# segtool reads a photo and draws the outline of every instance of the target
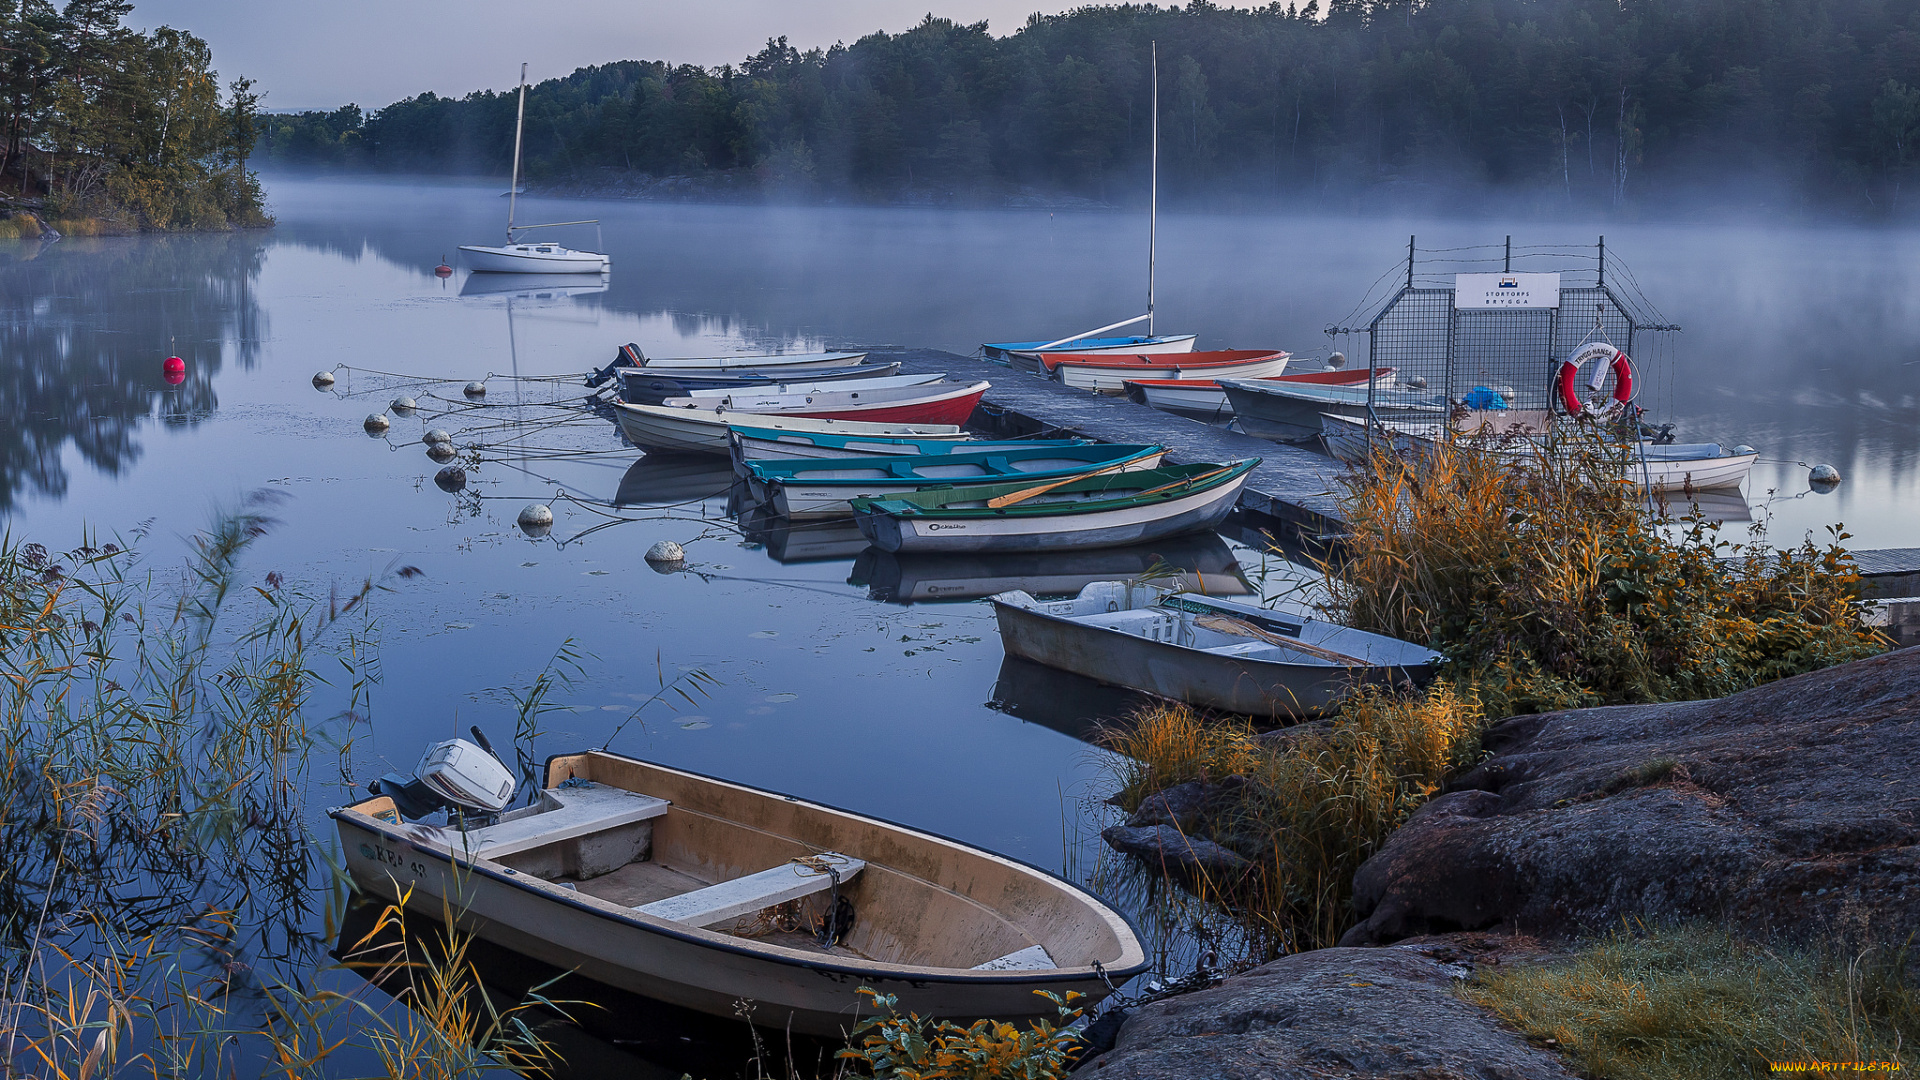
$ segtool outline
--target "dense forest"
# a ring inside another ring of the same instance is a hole
[[[223,98],[207,43],[189,33],[164,26],[144,35],[122,25],[132,5],[124,0],[70,0],[61,8],[46,0],[0,0],[0,217],[24,208],[78,229],[202,229],[266,224],[260,189],[246,162],[257,141],[257,95],[250,80],[233,80]]]
[[[528,173],[537,180],[588,180],[608,173],[749,176],[764,190],[880,198],[989,199],[1036,188],[1123,203],[1142,194],[1150,126],[1149,42],[1158,42],[1164,180],[1170,195],[1318,203],[1445,198],[1453,191],[1519,199],[1535,207],[1627,208],[1683,198],[1896,213],[1920,147],[1920,4],[1910,0],[1338,0],[1246,10],[1194,0],[1185,7],[1091,6],[1032,19],[1009,37],[930,16],[911,30],[803,52],[779,37],[735,68],[622,60],[537,85],[527,99]],[[262,118],[261,149],[273,165],[505,174],[512,148],[512,91],[449,99],[428,92],[365,114],[358,108]]]

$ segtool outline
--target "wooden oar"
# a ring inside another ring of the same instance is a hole
[[[1135,493],[1132,497],[1137,498],[1153,495],[1184,484],[1191,485],[1214,477],[1230,471],[1240,463],[1231,463],[1208,472]]]
[[[1239,637],[1251,637],[1279,647],[1294,650],[1344,666],[1359,667],[1368,666],[1366,661],[1328,649],[1269,632],[1247,621],[1224,615],[1206,615],[1195,619],[1196,626]]]
[[[1015,504],[1066,485],[1121,469],[1152,451],[1146,451],[1088,472],[1053,482],[1017,491],[988,500],[986,505],[990,508],[996,509]]]

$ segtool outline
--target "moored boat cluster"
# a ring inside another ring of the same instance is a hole
[[[387,777],[373,796],[336,813],[350,872],[375,893],[454,905],[521,951],[647,996],[726,1017],[747,998],[775,1025],[831,1037],[851,1025],[855,985],[893,996],[904,1009],[957,1020],[1040,1018],[1054,1007],[1034,991],[1100,998],[1146,967],[1145,950],[1124,917],[1084,889],[988,852],[859,814],[598,751],[550,760],[537,799],[520,809],[444,780],[447,758],[484,763],[485,748],[459,742],[434,748],[416,778]],[[721,476],[744,520],[749,509],[794,547],[845,545],[897,592],[990,598],[1006,655],[1200,709],[1283,721],[1327,715],[1360,687],[1416,688],[1433,680],[1444,658],[1426,646],[1338,624],[1310,604],[1232,599],[1206,582],[1157,571],[1076,577],[1059,566],[1025,576],[961,566],[967,560],[1075,557],[1215,535],[1262,460],[1171,461],[1165,442],[979,438],[968,429],[992,384],[870,362],[864,351],[652,359],[631,344],[586,381],[663,492],[701,499]],[[1758,455],[1640,429],[1625,352],[1585,341],[1541,387],[1521,390],[1482,374],[1461,394],[1451,365],[1441,387],[1403,363],[1348,367],[1338,352],[1314,370],[1288,372],[1294,357],[1279,349],[1195,351],[1196,335],[1153,335],[994,343],[981,348],[1017,379],[1033,376],[1239,429],[1276,442],[1310,441],[1359,466],[1381,451],[1414,458],[1445,442],[1507,457],[1549,453],[1562,430],[1622,431],[1636,468],[1626,476],[1649,492],[1739,486]],[[1001,582],[993,591],[913,581],[896,561],[922,558],[929,582],[946,572]],[[679,549],[647,557],[663,573],[685,564]],[[623,484],[615,505],[648,504],[648,494]],[[1591,368],[1592,404],[1578,394],[1577,377]],[[422,820],[450,807],[446,826]]]

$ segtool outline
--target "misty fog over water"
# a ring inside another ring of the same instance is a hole
[[[1198,332],[1200,348],[1279,347],[1311,360],[1339,347],[1363,363],[1364,337],[1327,338],[1324,329],[1365,316],[1360,302],[1402,263],[1409,234],[1423,251],[1500,244],[1510,232],[1517,247],[1593,245],[1604,233],[1611,259],[1681,334],[1644,336],[1638,350],[1650,420],[1675,423],[1682,440],[1752,444],[1763,452],[1747,493],[1759,505],[1773,489],[1773,537],[1780,543],[1843,520],[1861,546],[1905,546],[1920,532],[1914,471],[1920,431],[1920,231],[1742,223],[1555,224],[1379,218],[1165,214],[1160,229],[1157,327],[1164,332]],[[575,370],[610,357],[615,340],[636,340],[656,356],[730,341],[746,346],[894,344],[971,352],[983,341],[1056,337],[1136,314],[1144,307],[1146,228],[1142,214],[715,206],[529,199],[526,214],[558,219],[599,216],[616,269],[606,292],[577,299],[607,333],[580,351],[541,356],[542,370]],[[496,186],[280,181],[271,191],[282,222],[273,243],[384,259],[419,276],[455,244],[499,232]],[[1848,480],[1832,495],[1809,495],[1797,462],[1835,464]],[[424,276],[414,288],[442,288]]]
[[[985,603],[899,603],[891,590],[913,570],[819,535],[740,535],[724,523],[726,466],[642,461],[604,421],[578,421],[526,441],[539,448],[595,452],[579,460],[510,453],[473,475],[478,501],[442,494],[418,441],[425,426],[464,428],[547,416],[529,402],[578,397],[578,383],[491,383],[483,417],[454,414],[459,382],[494,374],[585,372],[631,340],[652,356],[893,344],[971,353],[982,341],[1061,337],[1136,314],[1144,306],[1146,223],[1142,214],[716,206],[522,199],[521,221],[601,218],[612,276],[531,287],[431,270],[463,243],[498,243],[506,214],[499,183],[353,182],[270,177],[273,231],[0,244],[0,291],[8,359],[0,380],[0,520],[13,536],[61,548],[147,526],[147,569],[170,570],[186,537],[252,490],[278,491],[277,526],[248,557],[248,572],[280,571],[318,593],[408,564],[426,573],[374,598],[384,677],[346,763],[355,780],[411,767],[424,744],[482,723],[500,740],[513,729],[508,691],[525,687],[567,642],[590,657],[533,748],[539,756],[604,743],[665,672],[700,666],[721,680],[711,699],[624,729],[611,748],[908,822],[1054,869],[1086,864],[1100,820],[1087,800],[1105,792],[1102,753],[1084,741],[1089,718],[1114,705],[1053,673],[1008,667]],[[1422,247],[1590,245],[1604,232],[1610,257],[1680,334],[1636,348],[1652,421],[1675,423],[1683,441],[1749,442],[1762,452],[1747,494],[1769,510],[1777,543],[1844,521],[1858,547],[1914,546],[1920,533],[1920,231],[1715,224],[1644,225],[1162,214],[1156,330],[1199,333],[1199,348],[1278,347],[1315,362],[1337,347],[1364,363],[1364,338],[1324,334],[1401,275],[1409,234]],[[669,494],[625,524],[589,533],[605,516],[563,497],[620,502],[637,490]],[[683,542],[698,574],[652,574],[639,557],[657,539]],[[371,440],[360,422],[404,391],[427,407]],[[550,502],[558,519],[552,540],[523,538],[513,516],[529,501]],[[1832,495],[1809,494],[1800,461],[1834,463],[1846,480]],[[311,794],[316,830],[345,790],[330,782]],[[189,362],[185,384],[169,387],[160,362],[175,353]],[[316,393],[308,379],[321,369],[341,372],[335,393]],[[458,380],[451,385],[406,384],[376,372]]]

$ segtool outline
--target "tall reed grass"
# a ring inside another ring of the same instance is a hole
[[[324,954],[343,927],[347,885],[338,868],[320,865],[303,817],[315,751],[350,748],[381,670],[368,605],[391,581],[367,579],[351,592],[309,597],[276,573],[247,572],[246,555],[273,524],[267,503],[254,500],[196,537],[180,573],[145,572],[138,550],[89,540],[66,553],[0,538],[0,1072],[56,1080],[139,1077],[378,1075],[403,1080],[471,1080],[500,1073],[551,1074],[558,1064],[540,1030],[574,1003],[549,1001],[542,986],[506,1005],[487,990],[451,910],[426,935],[402,933],[402,904],[383,907],[372,930]],[[866,1031],[926,1031],[947,1076],[1059,1077],[1070,1039],[1045,1024],[1027,1031],[986,1023],[962,1030],[889,1015]],[[528,736],[576,655],[568,642],[531,689],[512,695]],[[828,1065],[834,1076],[910,1077],[915,1066],[861,1056]],[[712,679],[697,670],[669,681],[662,671],[660,696],[701,694]],[[316,719],[315,698],[325,688],[334,703]],[[388,988],[401,1007],[379,1001],[371,987]]]
[[[312,932],[316,860],[303,818],[308,758],[325,736],[345,744],[379,674],[366,603],[388,583],[369,579],[347,595],[306,596],[276,573],[249,577],[243,556],[272,525],[268,503],[255,499],[195,538],[182,573],[143,572],[137,551],[89,539],[68,552],[0,539],[0,1068],[45,1077],[228,1075],[258,1069],[259,1055],[290,1040],[322,1044],[318,1028],[293,1033],[271,1025],[320,1014],[306,988],[326,941]],[[317,723],[310,716],[323,662],[342,681],[331,690],[343,711]],[[451,1014],[408,1013],[435,1031]],[[379,1029],[362,1026],[360,1046],[377,1050]],[[423,1043],[393,1043],[388,1028],[396,1063]]]
[[[1449,773],[1477,758],[1483,717],[1477,700],[1443,683],[1424,693],[1402,694],[1376,688],[1359,690],[1328,720],[1298,727],[1281,739],[1261,738],[1247,721],[1207,717],[1186,706],[1168,704],[1145,708],[1104,736],[1104,745],[1117,752],[1120,789],[1112,801],[1131,814],[1152,794],[1181,783],[1241,778],[1231,800],[1203,824],[1207,837],[1250,860],[1254,869],[1244,880],[1198,880],[1196,890],[1238,912],[1256,958],[1333,945],[1351,924],[1352,874],[1407,817],[1437,791]]]

